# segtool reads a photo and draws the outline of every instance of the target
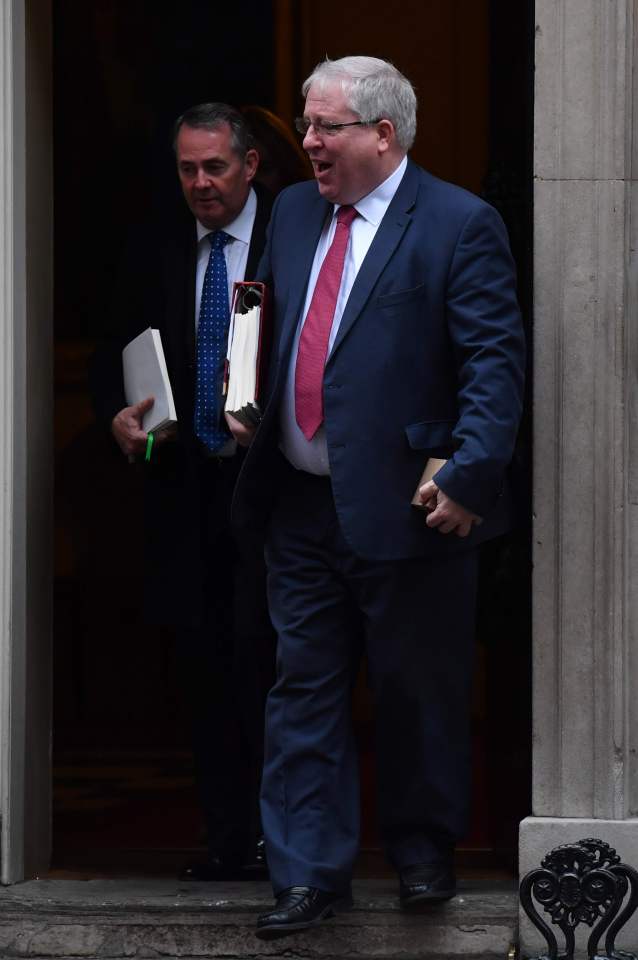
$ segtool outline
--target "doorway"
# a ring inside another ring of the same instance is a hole
[[[333,58],[360,51],[390,58],[415,82],[420,102],[419,131],[412,157],[436,174],[487,196],[505,217],[519,269],[520,298],[529,331],[531,314],[531,167],[533,3],[509,4],[503,0],[406,0],[397,4],[284,2],[242,2],[227,11],[202,0],[182,0],[150,15],[145,2],[59,0],[54,7],[56,516],[54,647],[54,761],[53,870],[88,876],[175,871],[202,844],[201,821],[192,784],[188,724],[178,687],[174,636],[145,626],[142,613],[142,477],[93,422],[86,380],[87,357],[108,323],[108,291],[126,230],[178,192],[169,140],[172,120],[188,105],[210,99],[262,104],[290,123],[300,106],[299,83],[326,51]],[[474,823],[460,854],[461,866],[475,871],[514,870],[517,827],[530,805],[531,710],[530,537],[529,521],[530,419],[523,426],[515,467],[520,495],[520,525],[509,537],[488,546],[483,556],[474,711]],[[365,690],[359,685],[356,708],[363,778],[365,870],[381,870],[373,815],[374,773]]]

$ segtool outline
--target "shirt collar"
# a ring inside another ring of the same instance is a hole
[[[394,195],[398,188],[407,167],[407,156],[405,155],[399,165],[388,178],[354,205],[359,215],[376,227],[380,224]],[[335,212],[339,209],[336,205]]]
[[[257,199],[254,189],[251,187],[248,197],[244,206],[238,216],[230,223],[222,228],[224,232],[234,239],[249,245],[257,206]],[[198,242],[211,233],[215,232],[204,226],[198,221],[196,221],[197,237]]]

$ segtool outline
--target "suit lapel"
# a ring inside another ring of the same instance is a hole
[[[280,355],[285,355],[292,343],[304,302],[313,261],[321,233],[327,221],[332,215],[333,205],[323,199],[317,190],[306,211],[300,211],[295,222],[295,231],[290,235],[289,247],[293,263],[280,344]]]
[[[374,286],[400,242],[412,218],[410,212],[414,208],[419,184],[419,170],[408,160],[408,166],[399,186],[378,228],[372,243],[359,270],[348,299],[334,344],[327,362],[329,364],[366,304]]]
[[[165,285],[166,307],[164,315],[166,329],[175,366],[180,368],[184,361],[184,355],[191,359],[195,356],[195,326],[194,322],[195,302],[195,279],[197,251],[195,221],[190,213],[186,214],[180,210],[172,221],[170,231],[164,223],[165,242],[161,246],[162,266]]]
[[[257,268],[265,247],[267,226],[270,218],[273,200],[272,196],[262,187],[258,184],[253,184],[257,198],[257,207],[250,242],[244,280],[253,280],[257,274]]]
[[[196,357],[195,299],[195,281],[197,269],[197,254],[198,250],[196,233],[193,223],[193,227],[184,250],[184,295],[186,322],[186,343],[189,360],[194,362]]]

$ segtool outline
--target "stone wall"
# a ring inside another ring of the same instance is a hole
[[[632,274],[635,245],[633,165],[635,112],[635,4],[629,0],[538,0],[536,9],[535,186],[535,272],[534,665],[533,815],[521,825],[521,873],[528,871],[551,846],[587,836],[599,837],[616,847],[625,861],[638,866],[638,833],[635,753],[638,737],[637,709],[631,687],[638,653],[634,592],[636,539],[635,340],[636,281]],[[523,956],[540,945],[523,923]],[[629,936],[638,944],[638,924]]]

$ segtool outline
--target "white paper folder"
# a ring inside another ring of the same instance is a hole
[[[159,330],[148,328],[125,347],[122,353],[125,397],[128,405],[133,405],[151,396],[154,397],[154,406],[144,415],[142,426],[146,432],[156,432],[177,422],[177,417]]]

